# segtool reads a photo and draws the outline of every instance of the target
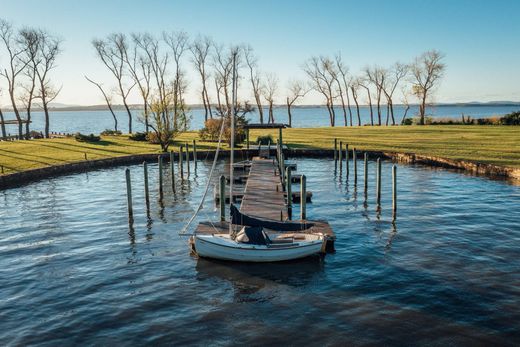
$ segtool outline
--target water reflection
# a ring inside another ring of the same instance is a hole
[[[286,262],[274,263],[243,263],[222,261],[210,259],[198,258],[196,268],[198,281],[206,281],[209,279],[215,279],[224,280],[231,283],[234,290],[234,299],[238,302],[248,301],[255,298],[250,297],[264,288],[276,285],[282,285],[294,287],[300,287],[308,285],[316,281],[319,275],[324,269],[325,265],[323,256],[318,255],[310,257]],[[258,296],[256,299],[261,300]]]

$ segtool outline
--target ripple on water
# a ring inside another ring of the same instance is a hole
[[[282,264],[237,264],[199,259],[190,256],[186,239],[177,235],[202,196],[210,163],[199,162],[197,174],[178,184],[176,195],[166,184],[164,202],[158,202],[157,165],[150,165],[151,210],[148,218],[145,209],[141,166],[131,166],[135,221],[130,228],[126,212],[124,168],[116,168],[55,178],[0,192],[0,342],[15,344],[137,344],[280,344],[284,343],[314,345],[346,343],[401,345],[411,340],[415,344],[489,344],[514,345],[520,343],[517,327],[520,322],[520,234],[519,221],[520,187],[440,169],[431,170],[420,166],[398,166],[398,219],[392,224],[390,163],[383,162],[382,209],[377,211],[375,201],[375,164],[370,161],[368,193],[364,195],[362,168],[355,188],[352,177],[346,181],[344,168],[335,174],[332,160],[297,160],[299,170],[308,176],[308,189],[314,192],[313,202],[308,205],[308,217],[328,219],[337,234],[336,253]],[[207,201],[198,220],[219,218],[212,204]]]

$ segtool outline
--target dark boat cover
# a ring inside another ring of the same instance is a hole
[[[231,216],[231,220],[232,224],[256,227],[261,227],[277,231],[299,231],[307,229],[315,225],[312,223],[284,222],[267,219],[265,219],[249,216],[242,213],[232,203],[230,207]]]
[[[262,231],[264,229],[261,227],[249,227],[245,226],[244,231],[248,239],[248,241],[243,243],[259,245],[267,245],[271,243],[271,242],[268,236]]]

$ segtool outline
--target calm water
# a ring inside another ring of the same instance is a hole
[[[65,111],[61,112],[51,112],[51,131],[70,133],[80,132],[85,133],[99,133],[106,129],[113,129],[114,125],[112,115],[107,111]],[[428,109],[436,117],[454,117],[460,119],[462,113],[473,118],[480,118],[506,114],[520,109],[520,106],[439,106]],[[293,108],[293,127],[302,127],[329,126],[329,116],[325,107],[310,107],[306,108]],[[190,129],[199,129],[203,127],[204,113],[203,109],[192,109],[191,115]],[[34,112],[32,116],[31,130],[44,131],[44,112]],[[128,132],[128,117],[125,111],[117,111],[118,128],[124,132]],[[275,122],[288,123],[286,107],[274,108]],[[144,131],[144,125],[137,120],[141,111],[134,111],[133,131]],[[370,110],[366,107],[362,107],[360,111],[363,124],[370,124]],[[394,111],[396,122],[400,123],[404,113],[403,106],[396,106]],[[344,125],[343,113],[342,109],[336,109],[336,126]],[[16,125],[9,125],[6,130],[13,135],[18,131]],[[411,117],[418,113],[418,109],[414,106],[409,111],[407,117]],[[248,116],[254,122],[259,122],[257,113],[253,113]],[[13,112],[6,112],[5,119],[15,119]],[[353,108],[353,121],[357,126],[357,114]],[[386,122],[386,108],[383,113],[382,122]],[[377,122],[377,112],[374,107],[374,121]],[[264,118],[267,122],[267,110],[264,111]]]
[[[0,192],[0,344],[27,345],[90,344],[158,344],[233,345],[290,343],[296,345],[424,344],[493,345],[520,345],[520,187],[498,181],[416,166],[398,166],[399,215],[395,226],[391,222],[390,163],[384,162],[382,212],[377,214],[374,202],[374,163],[370,163],[369,192],[366,204],[364,194],[334,172],[334,163],[328,160],[297,160],[299,170],[308,176],[308,189],[314,192],[313,203],[308,205],[308,217],[327,219],[337,233],[336,254],[281,264],[235,264],[203,260],[190,256],[186,240],[177,234],[193,210],[202,193],[209,164],[200,162],[196,178],[193,174],[174,197],[168,187],[163,205],[157,202],[157,191],[153,188],[152,211],[148,220],[143,208],[142,171],[140,166],[131,166],[134,189],[135,224],[130,229],[127,223],[123,168],[70,175]],[[212,202],[208,201],[200,219],[217,219]],[[156,166],[151,166],[151,185],[156,188]]]

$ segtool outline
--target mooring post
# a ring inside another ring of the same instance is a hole
[[[220,214],[220,219],[221,221],[225,221],[225,192],[226,180],[224,175],[220,176],[219,192],[219,196]],[[232,201],[230,196],[230,203]]]
[[[186,167],[187,175],[189,178],[190,174],[190,157],[189,146],[187,142],[186,141],[185,147],[186,145]]]
[[[183,150],[183,145],[180,145],[179,150],[179,165],[181,180],[184,180],[184,176],[183,163],[184,159]]]
[[[281,175],[281,181],[283,188],[284,192],[286,188],[284,182],[285,184],[285,165],[283,151],[280,156],[281,156],[281,167],[280,171]]]
[[[125,171],[126,180],[127,196],[127,202],[129,219],[133,220],[133,210],[132,201],[131,182],[130,171],[128,167]]]
[[[174,152],[172,151],[170,151],[170,168],[172,192],[173,190],[174,194],[176,190],[175,185],[175,177],[174,162],[175,164],[174,157]]]
[[[148,212],[150,205],[149,196],[149,192],[148,173],[148,167],[146,162],[143,162],[144,180],[145,199],[146,207]]]
[[[381,199],[381,161],[379,157],[377,160],[377,173],[376,171],[377,178],[376,185],[377,183],[376,192],[376,199],[377,205],[380,205]]]
[[[194,165],[194,169],[197,170],[197,154],[196,141],[197,140],[193,139],[193,155]]]
[[[306,218],[306,176],[302,174],[301,178],[300,195],[300,206],[301,210],[300,212],[301,216],[301,220],[305,220]]]
[[[286,181],[287,201],[288,214],[289,220],[290,220],[292,216],[292,188],[291,184],[292,182],[291,171],[290,167],[286,167],[286,178],[285,183]]]
[[[158,166],[159,184],[159,198],[162,199],[163,197],[163,162],[162,157],[160,154],[158,157]]]
[[[247,128],[246,131],[246,141],[247,147],[246,147],[248,151],[250,148],[249,132],[249,128]]]
[[[354,185],[357,185],[357,157],[356,148],[354,148],[353,151],[353,158],[354,176]]]
[[[366,152],[364,154],[364,190],[365,194],[367,193],[368,185],[368,156]]]
[[[334,138],[334,159],[336,162],[337,158],[337,138]]]
[[[343,143],[341,140],[339,143],[338,159],[340,166],[340,171],[342,167],[342,157],[343,153],[342,152],[343,147]]]
[[[349,153],[348,144],[346,144],[345,147],[345,152],[346,168],[346,178],[348,181],[349,175]]]
[[[396,218],[397,206],[397,200],[396,202],[397,196],[396,177],[396,169],[397,169],[396,165],[393,165],[392,170],[392,198],[393,216],[393,220],[394,222]]]

